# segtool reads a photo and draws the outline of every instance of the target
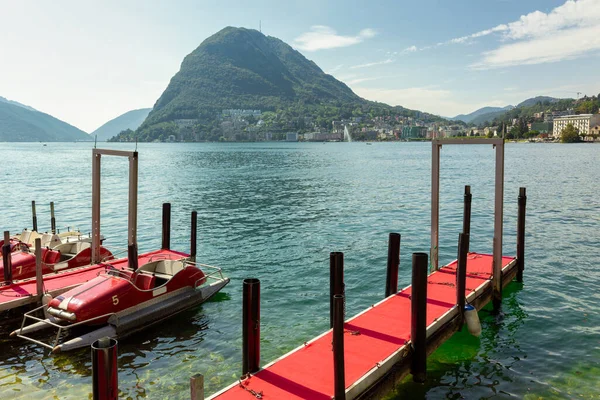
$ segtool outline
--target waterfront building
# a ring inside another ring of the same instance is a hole
[[[553,119],[553,134],[555,137],[559,137],[562,131],[568,124],[572,124],[578,130],[580,135],[586,136],[590,134],[590,129],[600,124],[600,114],[582,114],[578,115],[571,115],[561,116]]]
[[[298,133],[296,132],[287,132],[286,135],[286,141],[291,142],[297,142],[298,140]]]

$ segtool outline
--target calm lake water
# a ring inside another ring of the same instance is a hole
[[[160,247],[161,203],[172,202],[172,248],[189,252],[189,220],[192,209],[198,210],[199,261],[221,267],[232,282],[213,300],[119,343],[119,384],[122,399],[187,399],[190,375],[204,373],[208,394],[233,382],[241,373],[241,281],[249,276],[261,279],[261,360],[264,364],[328,329],[328,257],[331,250],[345,253],[347,309],[350,316],[383,298],[388,232],[402,233],[400,287],[410,282],[410,253],[429,250],[431,143],[315,143],[255,143],[251,144],[140,144],[138,241],[141,252]],[[458,333],[429,359],[427,384],[417,386],[407,379],[390,398],[573,398],[600,399],[600,182],[600,145],[506,144],[504,252],[514,255],[518,188],[525,185],[528,195],[525,284],[513,283],[504,293],[503,316],[480,312],[484,331],[480,338]],[[40,230],[50,229],[49,201],[55,201],[58,225],[90,230],[91,208],[91,143],[0,144],[0,228],[17,232],[31,226],[30,201],[37,200]],[[0,399],[82,399],[91,396],[91,366],[89,349],[53,356],[39,347],[7,336],[21,321],[15,315],[2,318],[0,330]],[[440,264],[455,259],[457,238],[461,227],[463,185],[470,184],[473,192],[471,250],[492,252],[494,152],[490,146],[443,146],[441,167]],[[105,245],[117,249],[126,247],[127,201],[127,162],[121,158],[103,158],[102,232],[107,238]],[[134,150],[129,144],[102,144],[106,147]]]

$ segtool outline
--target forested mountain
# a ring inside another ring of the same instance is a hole
[[[44,113],[34,110],[29,107],[11,102],[5,101],[0,101],[0,141],[19,141],[23,142],[32,141],[62,141],[89,140],[90,136],[86,133],[75,127]]]
[[[220,135],[221,129],[220,120],[223,110],[232,109],[258,110],[276,113],[277,124],[281,128],[300,132],[317,127],[331,128],[331,121],[352,117],[396,115],[417,116],[423,119],[433,121],[443,119],[433,115],[368,101],[358,96],[344,83],[325,73],[314,63],[282,41],[251,29],[227,27],[202,42],[200,46],[184,58],[179,72],[174,75],[166,89],[157,101],[148,117],[135,133],[139,141],[161,139],[173,134],[177,135],[182,124],[193,125],[194,130],[210,140]],[[134,132],[130,131],[120,135],[130,137]]]
[[[95,138],[99,141],[105,141],[117,135],[122,131],[127,129],[134,130],[140,126],[146,118],[151,110],[151,108],[145,108],[143,109],[133,110],[125,113],[107,122],[90,134],[91,138]]]

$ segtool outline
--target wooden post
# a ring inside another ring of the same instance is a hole
[[[334,297],[334,308],[333,341],[334,373],[334,399],[336,400],[345,399],[345,372],[344,349],[344,294],[336,294]]]
[[[462,233],[470,235],[471,208],[472,197],[470,187],[470,186],[466,184],[464,192],[464,198],[463,221],[463,228]]]
[[[190,247],[190,259],[194,262],[196,261],[197,249],[197,211],[193,210],[191,216],[191,224]]]
[[[401,235],[398,233],[389,233],[387,266],[386,283],[385,296],[386,298],[398,292],[398,279],[400,255],[400,249]]]
[[[51,230],[52,234],[56,234],[56,222],[54,208],[54,202],[50,202],[51,223]]]
[[[35,242],[35,248],[36,270],[36,292],[40,299],[43,295],[43,283],[42,258],[41,239],[36,237]]]
[[[502,254],[503,232],[503,201],[504,179],[504,142],[502,139],[495,147],[496,154],[495,171],[495,191],[494,214],[494,230],[493,253],[493,301],[494,311],[499,311],[502,298]]]
[[[10,244],[10,235],[9,231],[4,231],[4,244],[2,247],[2,252],[4,277],[4,281],[9,284],[12,283],[12,264]]]
[[[426,378],[426,340],[427,288],[428,266],[428,257],[426,253],[413,253],[412,258],[412,277],[411,300],[411,344],[413,352],[412,356],[411,371],[414,382],[421,383],[425,382]]]
[[[162,249],[169,250],[170,248],[170,236],[171,214],[171,203],[163,203],[162,218]]]
[[[527,199],[525,186],[519,189],[518,204],[517,233],[517,260],[518,264],[517,281],[519,282],[523,282],[524,261],[525,249],[525,225],[526,203]]]
[[[37,232],[38,229],[37,225],[37,221],[36,208],[35,201],[32,201],[32,216],[33,228],[32,230]]]
[[[243,280],[243,345],[242,370],[242,374],[253,373],[259,371],[260,355],[260,280],[251,278]]]
[[[92,254],[91,265],[100,262],[100,216],[101,218],[100,209],[101,187],[101,154],[97,149],[93,149],[92,154]]]
[[[458,308],[461,321],[459,326],[462,328],[464,319],[465,299],[466,283],[467,261],[467,257],[469,245],[469,234],[459,233],[456,279],[456,303]]]
[[[438,269],[438,257],[439,235],[439,187],[440,183],[439,179],[440,171],[440,151],[441,145],[438,141],[438,139],[432,139],[432,187],[431,210],[431,246],[430,250],[432,269],[434,271]]]
[[[334,318],[334,295],[338,294],[343,295],[345,291],[344,288],[344,269],[343,252],[331,252],[330,255],[330,328],[333,328]]]
[[[196,374],[190,378],[191,400],[204,400],[204,376],[201,374]]]

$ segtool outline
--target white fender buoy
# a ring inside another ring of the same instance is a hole
[[[479,337],[481,333],[481,326],[477,311],[472,305],[468,304],[465,307],[465,318],[469,333],[470,333],[474,336]]]
[[[45,306],[44,309],[43,308],[45,318],[49,318],[49,316],[47,313],[48,305],[53,298],[50,294],[46,293],[42,296],[42,305]]]

